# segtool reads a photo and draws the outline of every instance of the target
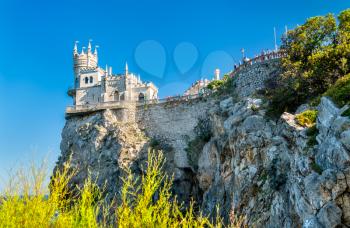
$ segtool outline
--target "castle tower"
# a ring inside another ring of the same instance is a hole
[[[127,76],[129,73],[128,65],[126,61],[125,68],[125,75]]]
[[[97,45],[95,48],[94,54],[93,52],[92,54],[91,41],[90,42],[89,40],[87,53],[84,52],[85,47],[82,47],[82,50],[80,54],[78,54],[78,48],[77,44],[78,42],[76,41],[74,46],[73,53],[73,59],[74,67],[73,65],[75,83],[74,84],[76,89],[80,86],[79,83],[79,73],[81,69],[88,68],[96,68],[98,63]]]
[[[215,72],[214,80],[220,80],[220,69],[216,69]]]

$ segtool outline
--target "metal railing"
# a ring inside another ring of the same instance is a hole
[[[235,75],[238,72],[254,64],[259,63],[267,62],[267,61],[275,59],[279,59],[284,57],[287,55],[285,51],[281,50],[277,50],[279,51],[273,51],[265,53],[258,55],[251,59],[249,59],[245,61],[244,62],[234,66],[234,69],[230,74],[231,77]]]

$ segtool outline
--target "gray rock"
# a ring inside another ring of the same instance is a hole
[[[233,107],[233,98],[231,97],[229,98],[228,98],[224,100],[223,99],[220,103],[220,106],[221,110],[225,111],[228,110],[232,105]]]
[[[325,228],[324,226],[320,224],[320,223],[317,219],[316,217],[311,217],[309,218],[304,222],[302,227],[305,228]]]
[[[348,130],[341,133],[341,138],[340,140],[345,147],[346,147],[349,152],[350,150],[350,130]]]
[[[317,124],[318,128],[321,133],[322,134],[326,134],[328,129],[330,128],[334,120],[339,114],[339,110],[336,106],[329,98],[323,97],[322,96],[321,101],[318,107],[318,111]]]
[[[264,119],[262,116],[252,115],[254,116],[250,116],[245,119],[242,126],[245,131],[249,133],[250,132],[259,131],[257,130],[262,130],[265,126],[266,121]]]
[[[324,227],[334,228],[336,226],[341,224],[341,222],[342,210],[338,207],[332,202],[328,202],[324,207],[323,206],[317,215],[317,217],[320,223],[324,225]]]

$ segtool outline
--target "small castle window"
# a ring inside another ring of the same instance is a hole
[[[90,76],[90,83],[93,83],[93,78],[94,77]]]
[[[87,78],[89,77],[85,77],[85,84],[88,84],[89,79]]]
[[[145,99],[145,95],[142,93],[140,93],[138,97],[139,101],[144,101]]]

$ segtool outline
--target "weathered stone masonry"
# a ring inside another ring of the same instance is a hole
[[[255,63],[252,65],[247,66],[236,72],[230,75],[234,78],[234,83],[235,91],[239,97],[246,97],[252,95],[256,91],[264,88],[266,80],[271,79],[277,77],[280,67],[280,59],[270,59],[272,60],[267,60],[263,62]]]
[[[193,130],[197,124],[199,119],[206,117],[209,109],[215,105],[215,101],[213,99],[203,98],[186,101],[178,101],[154,105],[138,107],[136,114],[136,121],[141,129],[145,131],[147,135],[151,138],[164,140],[174,148],[175,154],[174,162],[176,167],[182,167],[180,168],[188,167],[187,156],[185,150],[187,146],[187,140],[192,139],[195,137]]]

